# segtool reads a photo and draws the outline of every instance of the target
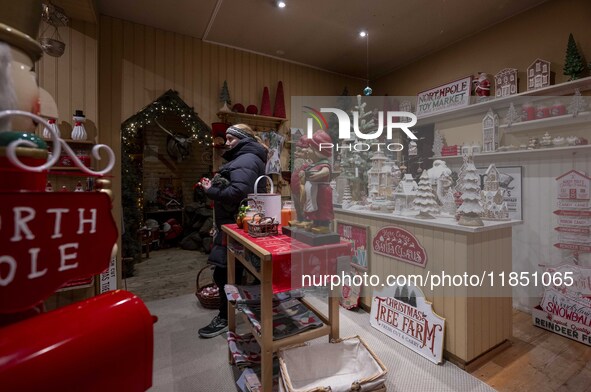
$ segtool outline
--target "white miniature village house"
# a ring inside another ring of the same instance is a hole
[[[385,196],[383,192],[383,188],[387,179],[386,173],[382,170],[386,167],[384,164],[387,160],[386,156],[384,155],[382,151],[378,151],[370,158],[371,164],[371,168],[367,171],[368,177],[368,197],[373,200],[379,196]]]
[[[412,203],[417,193],[418,189],[418,185],[413,178],[411,174],[405,174],[404,178],[398,185],[395,191],[394,195],[395,209],[395,213],[399,214],[403,214],[412,211],[411,209]]]
[[[517,94],[518,90],[518,73],[517,69],[513,68],[505,68],[497,73],[495,76],[495,97],[497,98]]]
[[[527,69],[527,91],[541,88],[546,87],[551,85],[551,75],[550,62],[539,58],[537,58]]]
[[[492,152],[496,151],[499,145],[499,132],[498,128],[499,124],[499,116],[490,109],[489,110],[482,121],[483,131],[483,152]]]
[[[484,209],[481,217],[486,220],[509,220],[509,213],[507,205],[504,199],[502,191],[499,184],[500,173],[494,164],[491,164],[488,168],[485,174],[485,178],[483,190],[481,192],[481,203]]]

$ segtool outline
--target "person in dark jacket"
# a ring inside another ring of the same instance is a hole
[[[219,314],[213,319],[209,325],[199,329],[199,335],[204,338],[210,338],[227,331],[227,301],[224,291],[224,286],[227,282],[226,246],[222,236],[221,225],[235,223],[241,201],[246,198],[248,194],[254,192],[254,185],[257,178],[265,174],[265,170],[267,158],[267,149],[255,139],[254,133],[248,125],[242,124],[237,124],[229,127],[226,131],[226,145],[230,148],[221,156],[228,162],[221,166],[219,171],[212,180],[202,179],[201,184],[206,194],[214,203],[215,229],[214,244],[207,261],[215,266],[213,279],[220,290],[220,301]],[[241,263],[236,263],[236,281],[239,283],[243,270]],[[265,192],[264,182],[260,180],[258,192]]]

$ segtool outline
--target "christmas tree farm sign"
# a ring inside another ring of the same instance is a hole
[[[436,314],[432,309],[431,303],[427,302],[422,291],[411,283],[404,286],[382,287],[374,291],[375,295],[372,300],[370,319],[370,325],[380,331],[434,363],[438,364],[442,362],[445,331],[445,319]]]

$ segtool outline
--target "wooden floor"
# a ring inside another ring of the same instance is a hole
[[[532,391],[540,392],[559,391],[591,391],[591,348],[580,343],[533,326],[531,315],[514,309],[513,314],[513,337],[511,347],[497,355],[493,359],[471,373],[473,375],[499,391],[517,391],[521,392]]]

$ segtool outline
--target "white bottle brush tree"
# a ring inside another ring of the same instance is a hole
[[[480,179],[473,162],[469,161],[466,166],[460,185],[462,204],[458,209],[458,214],[460,215],[459,224],[467,226],[484,226],[480,216],[484,211],[484,210],[480,203],[481,196]]]
[[[425,219],[431,219],[436,218],[431,214],[435,214],[439,213],[439,206],[435,198],[427,171],[425,169],[421,175],[418,186],[418,190],[412,204],[412,208],[417,211],[420,213],[415,217]]]
[[[349,151],[344,148],[341,152],[341,164],[347,177],[356,181],[366,181],[367,173],[371,166],[371,161],[372,151]],[[351,113],[357,112],[358,116],[359,132],[366,134],[376,130],[375,117],[375,112],[366,110],[367,103],[362,101],[361,95],[357,95],[357,105],[351,111]],[[354,145],[366,141],[363,139],[359,139],[351,129],[351,140],[345,141]]]

